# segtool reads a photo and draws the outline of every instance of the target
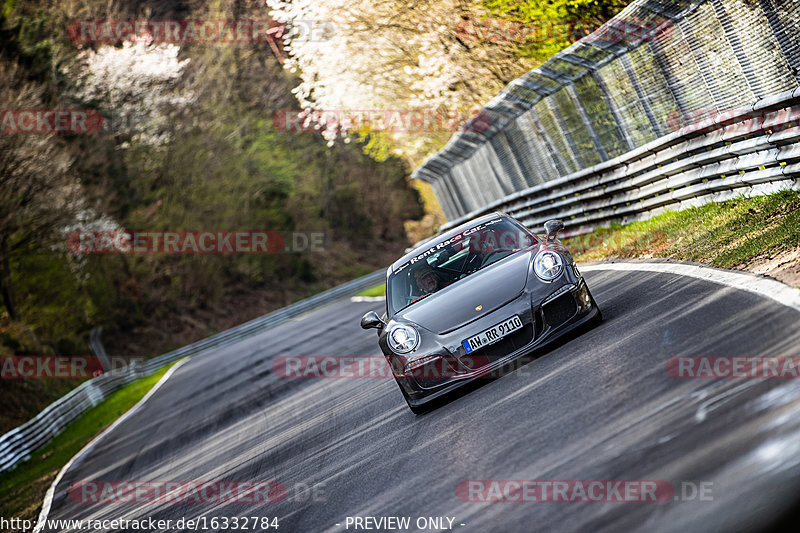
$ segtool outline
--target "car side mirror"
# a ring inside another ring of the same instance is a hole
[[[380,318],[375,311],[368,311],[362,318],[360,324],[363,329],[381,329],[386,325]]]
[[[558,238],[558,233],[564,229],[564,223],[560,220],[555,219],[547,221],[544,225],[546,236],[546,242],[552,243]]]

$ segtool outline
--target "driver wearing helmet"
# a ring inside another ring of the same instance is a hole
[[[423,261],[423,264],[415,269],[412,273],[417,286],[425,296],[429,295],[448,285],[453,282],[445,282],[435,270],[428,264]]]

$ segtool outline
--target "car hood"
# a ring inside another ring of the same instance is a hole
[[[414,323],[437,334],[444,334],[469,323],[495,310],[519,296],[524,289],[527,281],[532,251],[524,251],[491,265],[420,301],[398,314],[395,319]]]

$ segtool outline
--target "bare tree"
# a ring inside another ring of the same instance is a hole
[[[30,133],[2,131],[0,135],[0,289],[3,304],[12,319],[18,319],[18,311],[15,305],[11,267],[13,255],[22,249],[31,246],[50,247],[58,236],[58,229],[74,220],[81,206],[80,185],[68,174],[72,158],[55,133]],[[5,114],[11,111],[26,110],[43,110],[43,89],[34,83],[23,81],[17,65],[0,57],[0,109]]]

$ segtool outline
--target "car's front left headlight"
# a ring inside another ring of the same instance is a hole
[[[558,253],[548,250],[543,250],[538,253],[534,260],[534,269],[537,275],[542,279],[546,281],[551,281],[558,277],[563,272],[563,261],[561,257]]]
[[[414,350],[419,343],[419,334],[413,327],[406,325],[396,325],[388,332],[387,341],[388,345],[392,351],[398,354],[405,354]]]

